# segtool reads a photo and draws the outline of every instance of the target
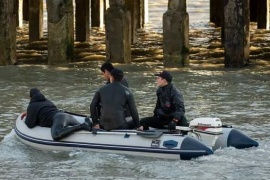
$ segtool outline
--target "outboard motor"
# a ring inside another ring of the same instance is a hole
[[[190,122],[189,127],[187,127],[177,126],[176,129],[187,132],[188,135],[193,137],[201,141],[206,145],[214,150],[227,147],[234,147],[238,149],[248,148],[252,147],[256,147],[260,144],[254,140],[240,131],[231,127],[231,126],[222,125],[221,119],[217,118],[209,118],[205,117],[207,118],[196,118]]]
[[[200,140],[209,147],[211,147],[213,150],[213,146],[215,145],[218,138],[222,133],[222,123],[220,119],[218,118],[196,118],[190,122],[189,126],[190,130],[188,133],[188,135],[189,135]]]

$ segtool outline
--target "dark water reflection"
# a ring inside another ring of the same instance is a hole
[[[206,0],[196,1],[189,0],[189,6],[191,25],[191,42],[193,52],[198,52],[192,56],[192,64],[188,67],[167,69],[173,73],[173,82],[182,92],[185,98],[186,112],[188,119],[199,117],[219,117],[224,123],[232,125],[259,141],[260,147],[243,150],[237,150],[230,148],[219,150],[212,156],[204,157],[189,161],[173,161],[158,159],[88,152],[78,150],[66,152],[45,152],[32,149],[19,142],[14,136],[13,128],[16,117],[26,109],[29,100],[28,92],[31,87],[37,87],[60,108],[69,111],[89,115],[89,105],[95,92],[103,83],[99,68],[102,62],[98,61],[78,62],[64,66],[26,65],[0,67],[0,140],[0,179],[192,179],[268,179],[270,175],[269,171],[270,161],[269,143],[270,117],[270,70],[268,61],[258,58],[252,66],[237,70],[225,69],[220,63],[219,56],[214,56],[209,48],[209,42],[213,42],[212,46],[219,49],[218,30],[214,29],[208,22]],[[161,46],[160,42],[161,30],[158,18],[151,18],[146,30],[154,33],[140,32],[146,40],[145,44],[139,44],[134,56],[139,60],[149,60],[146,62],[134,63],[126,65],[116,64],[116,67],[123,69],[125,73],[135,97],[140,117],[152,115],[153,110],[156,99],[155,95],[156,85],[153,73],[163,69],[160,53]],[[152,7],[153,15],[163,12],[165,1],[149,1]],[[265,46],[269,35],[265,32],[256,37],[264,37],[261,46]],[[104,56],[104,51],[89,51],[88,55],[93,54],[100,57]],[[97,37],[97,41],[90,45],[98,47],[98,42],[103,40]],[[139,46],[149,48],[145,50]],[[204,37],[198,36],[204,33]],[[202,19],[197,18],[198,14]],[[205,59],[202,63],[201,58]]]

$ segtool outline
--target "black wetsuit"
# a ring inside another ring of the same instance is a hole
[[[29,128],[32,128],[36,126],[47,127],[51,127],[51,134],[53,139],[55,140],[59,140],[62,138],[67,136],[75,131],[80,130],[82,129],[79,122],[71,115],[63,112],[57,109],[57,108],[51,101],[47,100],[43,94],[41,93],[36,93],[31,99],[27,109],[27,114],[26,118],[25,123]],[[67,127],[70,126],[72,127]]]
[[[105,130],[122,129],[130,129],[125,118],[125,107],[128,106],[130,111],[130,114],[135,124],[135,127],[139,127],[139,118],[134,99],[133,95],[129,89],[121,84],[121,82],[113,82],[107,85],[100,88],[95,94],[92,100],[90,107],[90,113],[92,118],[93,124],[100,124]],[[98,122],[99,115],[96,113],[96,109],[100,104],[102,105],[101,109],[100,122]]]
[[[131,116],[131,112],[130,111],[129,106],[126,105],[124,110],[125,112],[125,118],[128,123],[128,129],[132,129],[135,128],[136,125],[134,121]],[[123,77],[121,81],[121,84],[128,88],[129,86],[127,81],[125,77]],[[96,107],[96,111],[97,111],[99,118],[97,119],[100,119],[101,109],[101,103],[100,105]],[[107,80],[106,85],[110,84],[110,81],[108,81]]]
[[[121,81],[121,84],[128,88],[129,86],[127,81],[125,77],[123,77]],[[106,84],[110,84],[110,81],[107,81]]]
[[[144,128],[146,131],[149,127],[160,128],[164,128],[164,126],[169,124],[173,119],[177,119],[179,120],[177,124],[177,125],[186,126],[187,124],[187,120],[185,116],[184,117],[185,111],[184,100],[182,95],[179,90],[175,87],[174,87],[172,83],[169,83],[169,84],[163,87],[158,88],[156,93],[157,97],[157,100],[156,105],[154,111],[154,115],[153,117],[149,117],[143,118],[141,119],[140,123]]]

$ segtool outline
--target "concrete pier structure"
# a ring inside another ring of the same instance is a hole
[[[127,9],[128,12],[129,10],[131,22],[131,43],[133,44],[137,42],[137,29],[141,28],[139,26],[138,20],[139,21],[140,16],[139,12],[140,14],[140,3],[139,1],[141,0],[125,0],[125,6]]]
[[[109,0],[91,0],[91,27],[98,27],[103,28],[104,26],[105,13],[106,11],[109,7]]]
[[[269,13],[270,7],[269,9],[270,3],[269,5],[269,0],[259,0],[261,1],[256,1],[257,3],[257,28],[260,29],[269,29],[269,15],[270,11]]]
[[[215,27],[221,27],[223,24],[224,13],[224,9],[223,0],[210,0],[210,22],[213,22],[215,25]]]
[[[43,38],[43,0],[29,0],[29,40],[30,44],[31,42],[41,40],[39,39]]]
[[[6,65],[11,65],[16,64],[16,31],[17,21],[15,9],[16,9],[15,2],[15,0],[3,0],[1,1],[0,2],[0,64],[1,66]]]
[[[121,63],[127,63],[131,62],[131,21],[130,12],[124,9],[124,0],[110,0],[110,6],[107,10],[105,15],[105,19],[106,41],[106,57],[107,61]]]
[[[138,43],[138,29],[143,28],[144,24],[148,22],[148,0],[46,0],[47,9],[43,9],[44,0],[8,0],[9,6],[5,2],[1,2],[1,18],[0,37],[1,46],[0,57],[1,65],[12,64],[16,64],[16,27],[22,27],[23,20],[28,21],[29,27],[29,32],[27,37],[29,37],[29,47],[39,45],[34,41],[42,41],[44,50],[48,47],[48,57],[42,57],[43,60],[47,59],[49,64],[58,64],[72,62],[74,59],[74,39],[81,45],[91,48],[90,27],[101,28],[102,34],[105,26],[106,50],[106,60],[113,62],[124,63],[128,63],[132,61],[131,48]],[[210,4],[210,22],[214,23],[216,27],[221,27],[221,44],[224,49],[224,67],[240,68],[249,63],[249,50],[250,42],[249,21],[257,23],[257,29],[269,29],[269,0],[239,0],[236,2],[228,0],[209,0]],[[162,46],[163,52],[159,54],[159,59],[164,58],[164,67],[181,67],[189,64],[189,16],[186,7],[187,0],[168,0],[168,9],[163,16],[163,32],[162,36],[163,40]],[[45,20],[43,16],[46,12],[48,23],[43,27]],[[47,39],[48,46],[44,45]],[[13,26],[14,20],[15,17],[15,27]],[[105,59],[103,52],[102,58]]]
[[[86,42],[89,41],[90,33],[90,1],[88,0],[76,0],[75,17],[76,26],[75,24],[76,32],[76,41]]]
[[[249,60],[249,48],[250,44],[249,23],[250,23],[249,16],[249,0],[242,0],[240,2],[233,0],[224,0],[224,12],[227,16],[224,16],[224,45],[225,59],[224,61],[225,67],[232,68],[239,68],[244,66],[248,64]]]
[[[48,64],[56,64],[67,63],[73,61],[74,53],[74,33],[73,4],[73,0],[47,0],[48,22]]]
[[[29,21],[29,0],[23,0],[23,20],[28,21]]]
[[[250,0],[250,22],[257,22],[257,14],[258,4],[258,0]]]
[[[186,0],[169,0],[168,9],[166,13],[164,13],[163,18],[163,46],[164,66],[167,67],[179,67],[184,66],[189,64],[189,18],[188,14],[186,10]]]

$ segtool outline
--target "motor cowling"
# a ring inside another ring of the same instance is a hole
[[[203,132],[207,132],[211,133],[216,134],[222,133],[222,123],[220,119],[218,118],[211,118],[205,117],[207,118],[196,118],[191,121],[190,120],[189,128],[194,130],[197,131]]]
[[[188,134],[189,135],[200,140],[206,145],[211,148],[214,146],[219,136],[219,135],[223,134],[222,129],[222,123],[219,118],[196,118],[191,121],[189,126],[190,130]]]

